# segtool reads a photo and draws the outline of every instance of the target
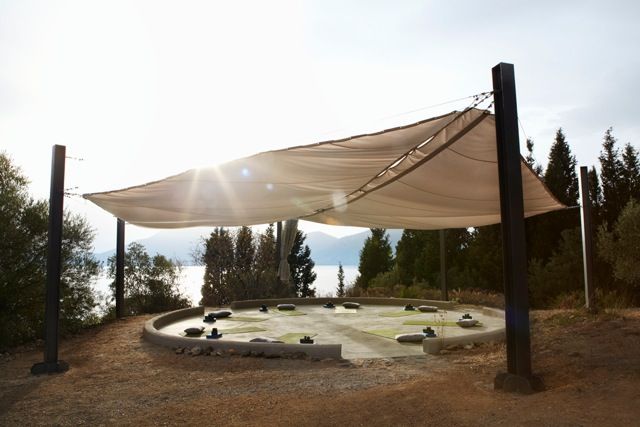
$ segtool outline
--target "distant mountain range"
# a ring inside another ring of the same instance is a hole
[[[339,238],[331,236],[322,232],[308,232],[305,243],[311,248],[311,257],[317,265],[336,265],[340,262],[344,265],[357,265],[359,261],[359,255],[365,240],[371,234],[368,230],[360,233]],[[150,237],[136,241],[144,246],[150,255],[161,254],[169,258],[180,261],[184,265],[194,265],[193,254],[206,235],[202,229],[183,229],[178,232],[177,230],[161,231]],[[402,230],[387,230],[393,251],[402,234]],[[107,259],[116,252],[113,250],[95,254],[97,258],[106,264]]]

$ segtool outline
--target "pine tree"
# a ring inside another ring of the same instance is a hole
[[[592,222],[594,226],[594,230],[598,228],[602,222],[602,207],[603,203],[602,190],[599,181],[598,173],[595,167],[591,167],[588,172],[589,194],[592,210]]]
[[[547,167],[544,176],[544,182],[553,195],[562,203],[568,206],[574,206],[578,204],[579,188],[576,170],[576,158],[572,154],[561,127],[556,132],[555,139],[550,150]],[[561,242],[561,233],[565,230],[579,226],[579,215],[573,210],[563,210],[548,213],[542,216],[526,219],[527,243],[527,254],[529,260],[538,259],[546,263]]]
[[[534,173],[539,176],[543,176],[543,169],[541,165],[537,163],[533,154],[534,142],[532,138],[527,138],[526,142],[527,154],[525,160],[528,165]]]
[[[572,154],[563,131],[559,128],[556,134],[555,140],[551,148],[549,156],[549,161],[544,176],[545,183],[551,192],[557,197],[559,201],[568,206],[575,206],[578,201],[578,180],[576,172],[576,158]]]
[[[268,272],[275,272],[276,267],[276,243],[274,233],[274,228],[273,224],[269,224],[268,228],[265,231],[258,239],[258,246],[255,258],[255,266],[258,277],[262,274]]]
[[[388,235],[385,229],[381,228],[371,228],[371,235],[366,239],[363,247],[360,253],[359,268],[359,276],[357,280],[357,285],[364,289],[368,288],[370,281],[379,274],[390,271],[393,265],[392,251]]]
[[[254,274],[255,248],[252,231],[250,227],[244,226],[236,231],[234,258],[233,288],[236,299],[247,299],[253,296],[255,289],[251,289],[255,286]]]
[[[205,271],[204,280],[201,292],[202,294],[201,305],[212,306],[221,306],[229,303],[234,298],[230,294],[229,283],[229,279],[233,271],[234,265],[234,253],[233,242],[228,230],[221,228],[215,228],[205,243],[205,250],[202,256],[202,261],[205,266]]]
[[[293,288],[296,296],[301,297],[315,297],[315,289],[311,287],[317,276],[313,269],[315,264],[311,258],[311,252],[309,247],[303,243],[307,237],[301,230],[297,230],[293,246],[287,260],[289,264]]]
[[[624,148],[622,155],[623,168],[622,173],[624,185],[628,192],[628,197],[622,201],[625,205],[632,199],[640,202],[640,162],[638,158],[638,151],[629,143],[627,143]]]
[[[340,261],[337,275],[338,283],[336,295],[338,297],[344,297],[345,295],[345,285],[344,281],[345,279],[344,270],[342,265]]]
[[[599,157],[601,168],[601,180],[603,200],[602,216],[604,221],[606,221],[608,229],[611,229],[623,207],[623,195],[627,191],[624,189],[623,164],[619,156],[619,151],[616,146],[617,141],[612,134],[612,128],[609,128],[605,133],[603,141],[603,147]]]

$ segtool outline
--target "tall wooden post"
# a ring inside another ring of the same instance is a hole
[[[58,359],[58,340],[60,283],[62,264],[62,242],[63,220],[64,185],[66,146],[54,145],[52,152],[52,165],[49,208],[48,245],[46,284],[45,319],[45,341],[44,362],[34,364],[31,369],[32,374],[54,373],[68,371],[68,364]]]
[[[495,108],[497,151],[502,226],[506,332],[507,344],[507,373],[497,374],[495,382],[496,388],[527,393],[540,386],[538,379],[532,377],[531,362],[529,311],[523,196],[522,181],[514,68],[512,64],[501,63],[492,68]]]
[[[588,170],[585,165],[580,168],[581,221],[583,252],[584,282],[585,286],[585,307],[591,311],[596,311],[595,300],[595,291],[593,281],[593,251],[592,228],[591,202],[589,193]]]
[[[279,278],[279,269],[282,256],[281,257],[282,247],[282,232],[283,228],[282,221],[278,221],[276,225],[276,272]]]
[[[439,230],[440,246],[440,265],[441,287],[441,299],[444,301],[448,301],[447,277],[446,256],[445,233],[446,230],[442,229],[443,230]]]
[[[116,267],[115,290],[116,314],[116,318],[121,319],[125,314],[124,289],[125,252],[125,221],[119,218],[117,220],[116,258]]]

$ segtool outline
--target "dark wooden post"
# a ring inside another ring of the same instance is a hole
[[[54,145],[52,152],[52,164],[49,211],[47,268],[46,283],[45,320],[45,341],[44,362],[34,364],[31,369],[32,374],[54,373],[68,371],[68,364],[58,359],[58,336],[60,285],[62,262],[61,252],[62,248],[63,214],[65,165],[66,146]]]
[[[441,286],[441,300],[448,301],[447,277],[446,258],[445,233],[446,230],[442,229],[443,230],[439,230],[440,244],[440,264]]]
[[[124,291],[125,250],[125,221],[119,218],[117,220],[116,258],[116,267],[115,290],[116,312],[116,318],[121,319],[125,314]]]
[[[282,221],[278,221],[276,224],[276,272],[279,278],[279,268],[281,260],[282,242]]]
[[[593,257],[592,226],[591,203],[589,191],[588,170],[586,166],[581,166],[580,171],[581,207],[581,223],[583,250],[584,284],[585,284],[585,307],[592,312],[596,312],[595,297],[595,292],[593,282]]]
[[[492,68],[495,109],[497,151],[502,228],[506,331],[507,345],[507,373],[501,373],[496,376],[495,387],[511,391],[529,393],[541,386],[538,378],[532,378],[531,362],[529,311],[523,197],[520,150],[519,146],[518,123],[514,69],[512,64],[501,63]]]

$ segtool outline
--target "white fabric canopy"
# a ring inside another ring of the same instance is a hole
[[[425,229],[459,228],[499,223],[501,219],[494,116],[482,110],[472,109],[462,112],[455,112],[409,125],[376,133],[257,154],[213,167],[195,169],[158,181],[126,189],[83,195],[89,200],[129,223],[152,228],[176,228],[198,226],[235,226],[261,224],[296,218],[327,224],[370,227]],[[550,193],[522,159],[521,163],[525,215],[530,216],[564,208]]]

